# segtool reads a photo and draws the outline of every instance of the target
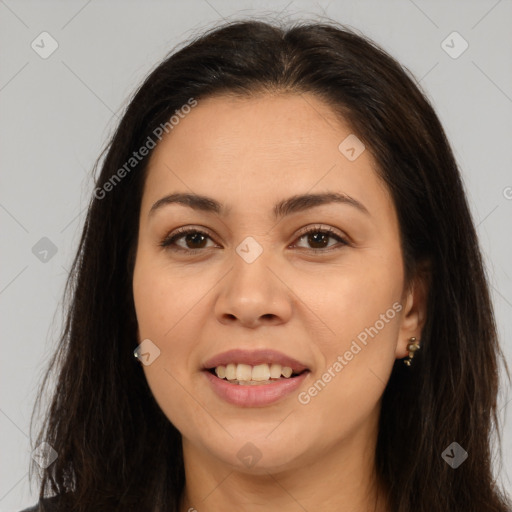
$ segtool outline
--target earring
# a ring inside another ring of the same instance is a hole
[[[409,352],[408,358],[404,360],[404,364],[405,364],[410,367],[415,352],[420,349],[420,345],[419,342],[417,342],[415,337],[411,337],[407,346],[407,348]]]

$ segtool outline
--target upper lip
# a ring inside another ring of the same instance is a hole
[[[279,364],[284,367],[290,367],[294,373],[300,373],[308,368],[306,365],[280,352],[270,349],[247,350],[239,349],[234,349],[216,355],[209,359],[204,363],[203,368],[208,370],[219,366],[225,366],[230,363],[237,364],[245,364],[253,366],[266,363],[270,364],[274,363]]]

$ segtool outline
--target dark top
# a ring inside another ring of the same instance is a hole
[[[20,512],[39,512],[44,510],[44,512],[51,512],[55,510],[56,510],[56,506],[55,506],[58,499],[58,497],[52,497],[50,498],[45,498],[43,501],[44,505],[44,509],[40,507],[41,502],[40,502],[36,505],[30,508],[28,508]]]

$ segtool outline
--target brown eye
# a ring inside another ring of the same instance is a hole
[[[160,244],[160,246],[174,250],[192,251],[204,249],[206,240],[211,237],[207,233],[193,228],[183,228],[166,237]],[[184,239],[185,247],[176,244],[176,240]]]
[[[322,249],[326,249],[330,250],[335,244],[329,245],[329,238],[337,240],[341,245],[348,245],[348,242],[333,230],[330,228],[325,228],[313,227],[302,233],[298,240],[306,238],[306,242],[311,245],[305,249],[315,252],[326,252]]]
[[[180,228],[163,239],[159,245],[170,250],[190,252],[194,252],[209,248],[206,245],[207,241],[212,239],[209,234],[196,228]],[[306,241],[310,246],[303,249],[317,253],[330,251],[331,249],[336,248],[336,244],[329,245],[329,239],[333,239],[337,241],[340,246],[348,245],[348,242],[331,228],[312,227],[305,231],[299,236],[298,240],[306,239]],[[184,246],[176,243],[180,239],[184,239]]]

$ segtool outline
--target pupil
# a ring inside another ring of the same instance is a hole
[[[327,244],[323,243],[318,242],[317,238],[322,237],[324,238],[324,242],[325,242],[327,237],[326,236],[324,233],[313,233],[315,234],[310,234],[310,242],[311,244],[311,240],[313,244],[318,243],[320,243],[320,247],[325,247],[326,245]]]
[[[204,240],[205,236],[199,233],[191,233],[193,234],[189,234],[186,236],[187,242],[191,240],[189,239],[195,239],[196,237],[203,238]],[[194,244],[194,241],[191,242]],[[196,241],[197,243],[197,240]]]

